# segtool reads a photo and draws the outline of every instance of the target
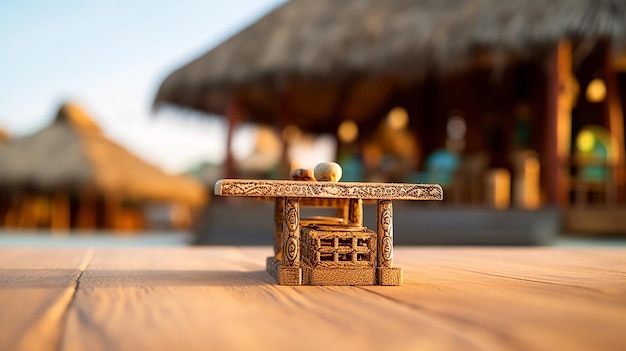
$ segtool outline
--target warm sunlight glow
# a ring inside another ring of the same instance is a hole
[[[586,97],[589,102],[595,103],[602,102],[606,98],[607,90],[605,82],[599,78],[594,78],[589,84],[586,91]]]
[[[392,109],[389,113],[387,118],[387,122],[390,128],[394,130],[399,130],[403,129],[408,125],[409,117],[407,111],[401,107],[397,107]]]
[[[358,137],[359,133],[357,124],[351,120],[346,120],[341,123],[338,129],[337,134],[340,141],[344,143],[351,143],[355,141]]]
[[[524,187],[525,191],[524,202],[524,208],[531,210],[537,209],[540,205],[540,164],[538,158],[528,158],[524,164]]]
[[[488,185],[487,194],[487,200],[489,204],[497,209],[502,210],[507,209],[510,205],[511,176],[509,170],[501,168],[497,168],[489,171],[486,175],[487,187]]]
[[[590,152],[593,148],[595,142],[595,138],[592,132],[588,130],[584,130],[579,133],[579,134],[576,141],[576,144],[579,150],[583,152]]]

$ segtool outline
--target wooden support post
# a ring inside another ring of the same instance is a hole
[[[79,209],[78,207],[77,222],[76,227],[80,229],[87,230],[93,230],[97,228],[97,210],[96,212],[97,203],[96,205],[97,198],[96,194],[92,190],[89,190],[81,192],[78,203]]]
[[[604,57],[603,68],[607,94],[605,106],[606,106],[606,115],[608,119],[608,128],[615,145],[612,145],[611,152],[614,154],[609,161],[608,168],[610,170],[606,185],[606,198],[607,202],[613,205],[620,200],[624,200],[624,194],[620,193],[626,180],[626,164],[624,128],[624,112],[620,96],[620,89],[616,74],[612,68],[613,57],[610,46],[607,43],[604,47]]]
[[[572,53],[571,44],[567,41],[560,41],[548,60],[547,79],[547,121],[544,165],[546,170],[546,182],[548,201],[551,205],[563,206],[568,203],[569,181],[568,164],[570,155],[571,143],[571,112],[578,94],[578,85],[572,73]]]
[[[20,228],[32,228],[32,203],[30,194],[26,192],[21,192],[19,199],[19,211],[17,227]]]
[[[292,124],[294,120],[288,93],[284,92],[281,96],[280,101],[280,109],[279,111],[277,125],[281,134],[282,147],[278,167],[278,179],[287,179],[290,174],[292,165],[289,156],[290,145],[295,140],[289,140],[287,139],[294,136],[286,134],[286,128],[291,125],[291,129],[296,126]],[[285,90],[289,92],[289,89]]]
[[[607,104],[609,123],[609,130],[617,145],[616,151],[616,160],[623,165],[625,158],[624,149],[625,151],[624,132],[624,119],[623,108],[621,103],[619,85],[614,72],[607,72],[606,80],[607,92]]]
[[[280,267],[278,271],[278,283],[282,285],[302,285],[302,269],[300,265],[300,213],[299,202],[297,198],[286,198],[284,206],[283,217],[282,248],[282,258]]]
[[[363,199],[349,199],[349,206],[348,221],[350,224],[354,224],[363,225]]]
[[[401,285],[403,280],[402,275],[402,270],[398,268],[393,268],[393,210],[391,200],[378,200],[377,203],[377,261],[378,283],[381,285]]]
[[[350,221],[349,217],[350,219],[349,210],[350,204],[349,200],[343,199],[342,200],[338,200],[338,203],[341,205],[336,208],[337,212],[336,217],[343,219],[343,223],[349,223]]]
[[[104,218],[105,218],[104,222],[107,229],[113,230],[117,230],[119,226],[118,225],[118,217],[122,211],[120,211],[121,205],[121,199],[116,196],[110,195],[104,195]]]
[[[69,194],[65,191],[57,191],[52,194],[51,199],[51,207],[50,205],[51,219],[50,225],[52,231],[68,231],[70,228],[70,207]]]
[[[19,192],[15,191],[11,192],[8,204],[8,208],[6,214],[4,218],[3,226],[7,228],[13,228],[17,227],[18,223],[19,213]]]
[[[392,202],[389,200],[377,200],[377,236],[378,258],[378,267],[393,267],[393,215]]]
[[[239,99],[233,98],[230,102],[227,109],[227,116],[228,124],[227,129],[226,152],[226,158],[225,162],[226,172],[226,177],[231,178],[235,178],[235,163],[232,150],[233,148],[233,138],[234,132],[236,128],[242,119],[242,108]]]
[[[279,197],[275,199],[274,212],[275,229],[273,242],[274,246],[274,256],[276,260],[282,260],[282,243],[283,223],[283,219],[285,202],[285,198]]]

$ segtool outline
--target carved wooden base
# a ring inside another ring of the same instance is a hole
[[[268,257],[266,269],[270,275],[275,278],[279,285],[368,285],[375,285],[398,286],[403,284],[403,272],[401,268],[395,267],[363,268],[316,268],[305,264],[301,267],[297,268],[281,267],[280,262],[273,257]]]
[[[297,233],[298,242],[293,249],[284,244],[283,251],[299,258],[295,260],[288,260],[289,255],[283,255],[282,260],[277,256],[268,258],[267,263],[267,271],[282,285],[402,285],[402,269],[392,267],[392,250],[391,207],[390,202],[381,201],[383,206],[379,206],[379,232],[377,233],[356,223],[345,224],[341,223],[316,223],[300,226],[297,220],[297,215],[286,216],[296,223],[291,225],[289,221],[285,221],[283,228],[288,230],[294,226],[297,230],[284,232],[284,236],[295,237]],[[285,208],[298,208],[297,203],[294,207],[287,200]],[[385,252],[380,252],[381,247]]]
[[[314,268],[304,264],[303,269],[303,284],[312,285],[375,285],[377,280],[375,268]]]
[[[403,272],[401,268],[395,267],[377,267],[378,284],[388,286],[399,286],[403,284]]]

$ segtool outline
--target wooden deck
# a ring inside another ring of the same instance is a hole
[[[358,287],[278,286],[265,271],[265,258],[273,253],[271,248],[208,247],[204,248],[87,249],[0,249],[0,350],[226,350],[248,349],[359,350],[626,350],[626,249],[490,248],[395,248],[395,262],[404,268],[405,284],[400,287]]]

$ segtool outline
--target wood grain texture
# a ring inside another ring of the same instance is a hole
[[[354,224],[363,225],[363,199],[350,199],[348,207],[349,207],[348,212],[348,222]]]
[[[90,250],[83,249],[73,250],[55,250],[33,249],[26,250],[0,249],[0,350],[57,350],[65,322],[66,314],[75,291],[77,279],[86,268],[92,254]]]
[[[440,185],[433,184],[385,183],[348,182],[318,182],[283,180],[256,180],[234,179],[223,179],[216,182],[213,194],[224,196],[271,197],[316,198],[366,199],[409,200],[443,200],[443,191]]]
[[[334,286],[279,286],[264,270],[266,257],[272,254],[272,248],[207,247],[203,248],[98,249],[86,266],[86,251],[31,250],[27,249],[0,250],[1,277],[0,350],[13,350],[24,344],[24,349],[89,350],[190,350],[225,349],[382,350],[626,350],[626,250],[527,248],[395,248],[393,263],[404,267],[404,285],[399,287],[371,286],[364,287]],[[70,292],[61,305],[63,318],[51,318],[46,301],[58,301],[55,294],[64,296]],[[73,291],[79,274],[78,290]],[[35,274],[28,269],[43,270]]]

